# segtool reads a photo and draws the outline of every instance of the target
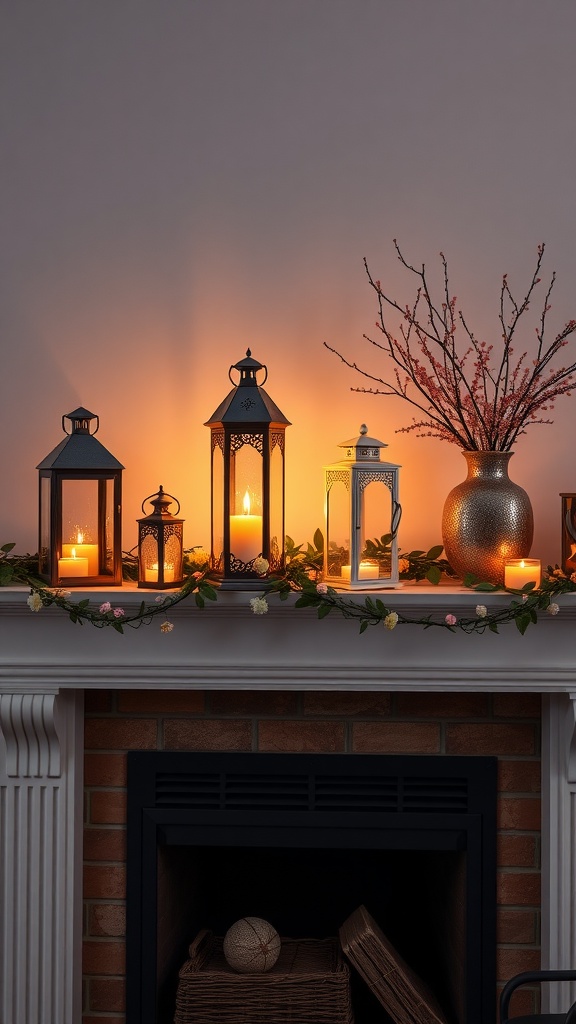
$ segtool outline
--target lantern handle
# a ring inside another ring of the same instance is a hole
[[[256,360],[252,359],[249,347],[246,351],[246,358],[240,361],[236,364],[232,364],[229,368],[228,374],[230,382],[236,387],[241,385],[252,384],[261,388],[266,383],[268,376],[268,369],[265,364],[261,364]],[[261,368],[266,372],[263,380],[259,385],[256,379],[256,374]],[[237,384],[232,377],[232,369],[238,370],[240,374],[240,380]]]
[[[398,501],[394,500],[392,504],[393,505],[391,521],[391,526],[392,538],[394,539],[396,536],[399,528],[402,515],[402,509],[400,504]]]
[[[179,500],[174,496],[163,490],[162,485],[159,486],[159,491],[152,494],[143,500],[141,507],[142,513],[145,514],[145,503],[154,498],[162,499],[158,502],[152,502],[153,505],[158,505],[163,504],[168,505],[174,501],[178,505],[175,515],[178,516],[181,506]],[[169,501],[163,501],[167,498],[172,499]]]

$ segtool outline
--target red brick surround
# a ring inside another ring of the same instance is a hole
[[[85,728],[84,931],[84,967],[83,1024],[124,1024],[124,995],[126,750],[133,749],[182,749],[202,751],[331,752],[498,755],[499,759],[498,948],[498,978],[503,982],[517,972],[540,966],[540,697],[535,695],[335,692],[177,691],[86,691]],[[516,1011],[533,1012],[534,996],[529,991],[517,997]]]

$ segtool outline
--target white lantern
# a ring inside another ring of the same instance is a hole
[[[381,461],[380,452],[388,445],[367,435],[367,428],[363,423],[358,437],[341,443],[339,447],[344,450],[344,458],[340,462],[324,467],[326,499],[324,578],[329,585],[339,588],[368,590],[399,587],[397,533],[401,516],[401,508],[398,498],[399,465]]]

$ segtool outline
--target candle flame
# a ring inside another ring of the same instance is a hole
[[[74,548],[72,548],[71,553],[71,557],[74,559],[76,559],[76,549]]]
[[[79,531],[77,533],[77,544],[81,546],[84,542],[84,536],[83,532]]]
[[[246,490],[243,500],[243,514],[246,515],[250,514],[251,505],[248,490]]]
[[[520,563],[520,566],[523,570],[525,567],[525,561],[522,559]]]

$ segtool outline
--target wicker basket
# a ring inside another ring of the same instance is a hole
[[[283,939],[279,959],[269,972],[261,974],[239,974],[227,965],[222,952],[222,938],[217,938],[210,931],[202,930],[190,947],[190,958],[180,970],[174,1024],[301,1024],[353,1024],[348,967],[344,961],[336,938],[321,940],[305,939],[301,940]]]

